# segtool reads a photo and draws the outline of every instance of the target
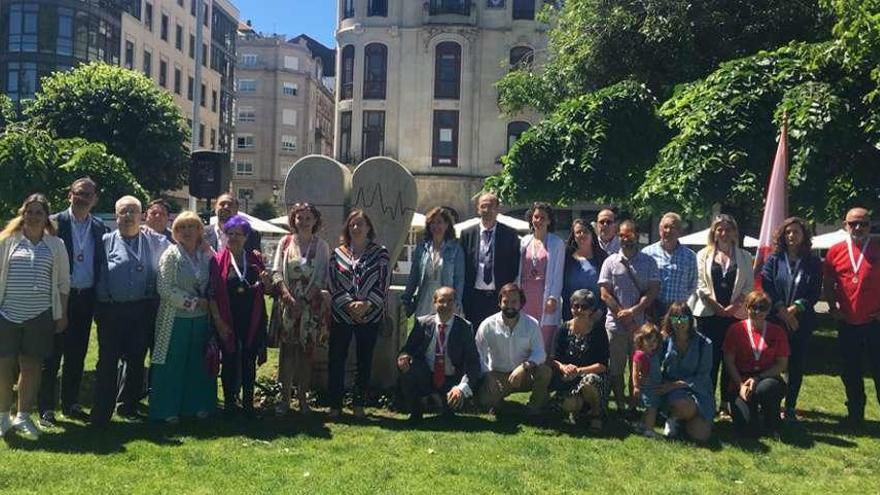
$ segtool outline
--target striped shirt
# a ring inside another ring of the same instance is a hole
[[[52,291],[51,287],[53,258],[51,250],[46,243],[41,240],[35,245],[25,237],[13,250],[8,263],[7,283],[0,314],[7,320],[14,323],[21,323],[34,318],[52,307]]]
[[[354,259],[348,246],[341,246],[335,249],[330,261],[330,285],[332,296],[332,313],[335,321],[350,324],[357,324],[345,309],[353,301],[367,301],[371,303],[371,308],[363,317],[362,323],[377,323],[383,317],[388,280],[389,252],[383,247],[372,242],[357,260]]]

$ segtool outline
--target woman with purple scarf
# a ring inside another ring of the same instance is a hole
[[[250,418],[253,414],[253,401],[257,359],[265,348],[267,319],[264,295],[268,274],[259,253],[245,251],[244,246],[252,228],[244,217],[236,215],[226,221],[223,228],[228,240],[226,246],[212,258],[210,270],[212,293],[211,310],[222,353],[222,369],[221,376],[226,416],[233,417],[241,410]],[[241,406],[239,407],[239,392],[241,392]]]

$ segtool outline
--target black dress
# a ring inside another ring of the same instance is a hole
[[[555,360],[563,364],[572,364],[578,367],[583,367],[595,364],[602,364],[606,366],[606,371],[598,374],[590,374],[567,381],[563,380],[562,375],[555,370],[550,385],[550,389],[556,391],[558,397],[563,398],[567,395],[579,394],[582,387],[589,384],[597,388],[600,394],[600,402],[603,412],[607,402],[609,382],[607,372],[609,356],[609,347],[607,334],[604,328],[604,318],[600,318],[589,332],[582,336],[576,335],[571,329],[572,321],[565,322],[559,329],[556,339],[556,355]]]

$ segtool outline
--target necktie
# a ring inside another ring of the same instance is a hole
[[[483,266],[483,282],[488,285],[492,283],[493,279],[494,263],[494,255],[492,245],[492,230],[485,230],[483,233],[484,243],[487,249],[481,255]]]
[[[435,389],[441,389],[445,381],[445,354],[444,349],[446,325],[441,322],[438,326],[439,330],[435,346],[435,354],[433,374],[433,385]]]

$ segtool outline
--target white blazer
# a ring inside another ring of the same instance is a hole
[[[539,323],[543,326],[560,326],[562,302],[561,297],[563,284],[565,261],[565,243],[560,237],[552,233],[548,233],[545,242],[545,246],[548,252],[548,258],[542,306],[543,309],[544,301],[552,297],[557,301],[557,309],[553,314],[543,313]],[[534,239],[534,234],[529,234],[521,239],[520,254],[520,261]],[[521,280],[524,269],[520,267],[517,283],[521,285]]]
[[[706,246],[697,253],[697,268],[698,272],[697,289],[693,296],[689,299],[688,303],[695,316],[714,316],[714,310],[704,302],[700,295],[708,295],[715,299],[714,284],[712,278],[712,267],[715,251],[714,247]],[[754,279],[753,258],[749,252],[739,247],[734,247],[734,260],[736,264],[736,275],[731,297],[731,303],[744,296],[754,289]]]

